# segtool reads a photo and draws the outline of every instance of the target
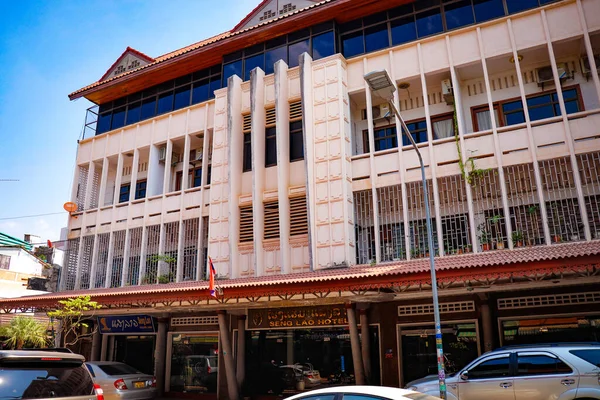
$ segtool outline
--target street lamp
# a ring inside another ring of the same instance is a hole
[[[373,93],[387,101],[391,109],[400,122],[405,135],[407,136],[417,154],[420,164],[425,203],[427,232],[429,255],[431,279],[435,326],[438,373],[440,397],[442,399],[446,399],[446,388],[445,379],[444,356],[442,342],[442,336],[438,297],[433,241],[429,202],[429,197],[424,165],[420,152],[405,122],[396,107],[393,101],[393,95],[396,90],[396,86],[391,79],[385,70],[367,73],[364,78]]]

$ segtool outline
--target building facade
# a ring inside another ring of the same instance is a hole
[[[91,357],[139,362],[121,355],[156,349],[140,366],[153,366],[162,391],[224,398],[279,390],[248,384],[284,368],[272,366],[306,363],[319,370],[323,383],[340,378],[396,386],[436,371],[430,283],[426,255],[436,253],[447,367],[456,370],[494,346],[538,341],[599,340],[600,286],[597,276],[600,252],[600,3],[594,0],[538,0],[374,1],[368,0],[264,1],[232,30],[154,59],[129,47],[100,80],[71,94],[71,99],[85,97],[97,104],[88,111],[83,139],[79,144],[72,197],[79,209],[69,220],[67,262],[61,277],[61,294],[29,299],[31,307],[45,309],[62,297],[88,292],[107,307],[100,315],[123,320],[108,327],[95,340]],[[386,70],[396,84],[395,101],[425,162],[435,247],[428,249],[422,185],[418,157],[384,100],[373,95],[362,76],[374,70]],[[220,296],[210,299],[205,281],[209,255],[216,270]],[[149,317],[153,322],[141,330],[117,331],[123,321]],[[6,311],[15,304],[0,301]]]

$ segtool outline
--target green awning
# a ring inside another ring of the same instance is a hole
[[[0,246],[21,247],[26,249],[27,250],[31,251],[33,246],[29,243],[11,236],[4,233],[0,232]]]

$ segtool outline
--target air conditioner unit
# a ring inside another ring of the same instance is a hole
[[[591,68],[589,60],[587,56],[584,56],[580,58],[580,62],[582,73],[586,78],[588,80],[591,74]],[[598,73],[600,73],[600,54],[594,54],[594,59]]]
[[[380,105],[374,106],[372,108],[373,119],[386,118],[390,116],[390,108],[389,104],[385,103]]]
[[[539,68],[535,69],[536,75],[536,79],[539,87],[542,87],[546,84],[553,84],[554,80],[552,68],[551,66],[547,66]],[[557,70],[560,81],[562,82],[570,77],[568,66],[564,63],[557,63]]]
[[[200,151],[194,151],[195,153],[191,159],[190,158],[190,163],[193,165],[201,164],[203,159],[203,154],[202,150],[198,150]]]
[[[159,148],[159,161],[161,162],[165,162],[166,158],[166,146],[163,146]]]
[[[447,105],[453,105],[454,103],[454,96],[453,92],[452,83],[450,79],[446,79],[441,81],[442,93],[443,97],[446,102]]]

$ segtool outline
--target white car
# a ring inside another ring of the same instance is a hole
[[[287,400],[440,400],[439,398],[410,390],[389,387],[367,386],[341,386],[337,387],[332,387],[306,392],[287,398]]]

